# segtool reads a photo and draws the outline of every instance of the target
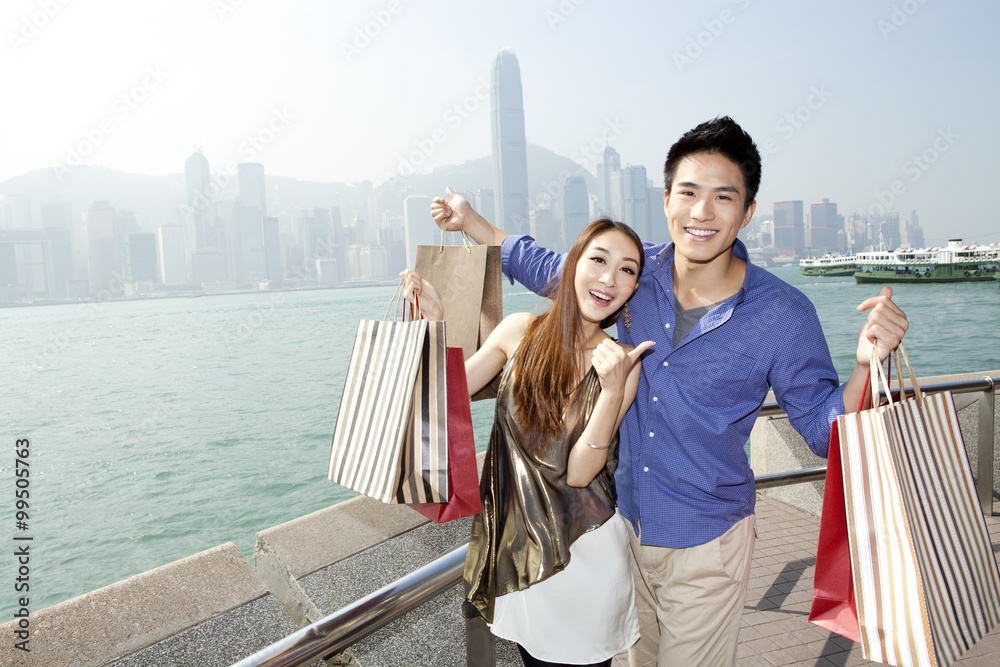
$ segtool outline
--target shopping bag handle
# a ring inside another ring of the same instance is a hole
[[[472,255],[472,250],[469,242],[471,239],[465,230],[461,230],[461,236],[465,247],[468,253]],[[439,253],[443,252],[446,245],[446,233],[444,228],[441,228],[441,239],[439,249]]]
[[[388,320],[389,311],[395,306],[393,313],[393,321],[399,321],[399,310],[400,302],[403,301],[401,289],[404,281],[400,279],[387,307],[383,320],[384,321]],[[419,306],[419,301],[417,298],[416,309],[414,310],[413,304],[410,304],[410,320],[415,321],[418,319],[424,319]],[[402,321],[406,322],[406,308],[404,304]]]
[[[906,397],[903,379],[901,359],[905,364],[913,389],[914,395],[919,406],[923,404],[923,394],[919,386],[911,365],[902,343],[900,343],[890,354],[895,356],[895,361],[897,369],[897,382],[899,386],[899,400],[903,401]],[[893,404],[891,386],[877,354],[877,345],[873,345],[870,360],[870,371],[873,390],[872,404],[875,404],[874,396],[880,386],[884,386],[890,408]]]

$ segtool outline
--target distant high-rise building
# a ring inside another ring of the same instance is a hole
[[[239,255],[237,263],[238,268],[237,281],[254,284],[269,278],[268,256],[265,240],[266,198],[264,171],[263,166],[258,163],[240,163],[238,167],[238,173],[240,212],[239,224],[237,228],[239,235]]]
[[[559,248],[563,246],[562,230],[556,223],[554,219],[553,212],[549,206],[541,207],[533,209],[530,213],[529,233],[534,237],[541,246],[548,248]]]
[[[587,226],[590,220],[589,209],[589,201],[586,183],[583,177],[575,176],[570,176],[565,179],[563,198],[564,226],[564,241],[563,250],[568,250],[582,230]]]
[[[117,287],[121,280],[123,253],[119,251],[123,243],[119,236],[115,210],[107,201],[98,201],[93,203],[87,214],[89,279],[91,294],[97,294],[105,290],[117,291],[124,287]]]
[[[607,146],[604,151],[602,159],[596,166],[597,176],[597,196],[599,212],[610,212],[612,209],[611,198],[611,175],[620,170],[621,167],[619,154],[611,147]]]
[[[489,217],[495,215],[496,211],[496,207],[494,191],[490,188],[480,188],[473,193],[473,206],[475,210],[492,222],[495,220]]]
[[[896,211],[889,211],[882,217],[882,221],[880,227],[880,233],[882,241],[887,249],[891,250],[900,248],[902,244],[899,213]]]
[[[519,65],[513,50],[509,48],[502,48],[494,60],[491,78],[491,122],[492,154],[494,169],[494,187],[496,199],[496,217],[494,222],[500,229],[513,234],[522,234],[527,232],[529,224],[528,209],[528,183],[523,99]]]
[[[184,240],[185,232],[181,225],[168,224],[159,226],[157,231],[159,267],[160,271],[160,279],[163,284],[169,286],[183,285],[187,283],[187,277]]]
[[[12,195],[4,195],[0,200],[0,226],[10,229],[25,230],[34,228],[30,199],[26,195],[14,194]]]
[[[413,268],[418,245],[432,245],[440,243],[440,234],[430,215],[430,206],[431,198],[423,195],[413,195],[405,198],[403,205],[403,218],[406,265]]]
[[[126,276],[129,281],[157,281],[157,246],[156,235],[151,233],[131,233],[126,236]]]
[[[72,207],[68,202],[56,201],[52,201],[41,204],[42,228],[47,229],[72,229]]]
[[[610,191],[611,210],[613,218],[628,225],[644,240],[651,238],[651,232],[649,224],[649,210],[647,181],[645,166],[627,166],[611,174]]]
[[[281,258],[280,247],[279,222],[277,217],[266,217],[263,222],[263,234],[265,254],[265,272],[271,288],[281,286],[284,274]]]
[[[904,227],[901,241],[903,246],[911,248],[921,248],[925,246],[924,236],[923,231],[919,223],[917,212],[913,210],[908,221],[904,225]]]
[[[805,256],[803,201],[799,200],[792,201],[778,202],[773,204],[774,222],[774,245],[778,248],[780,256]]]
[[[212,206],[209,198],[210,190],[210,180],[209,163],[201,151],[197,149],[185,162],[185,179],[188,211],[190,215],[190,223],[193,227],[195,248],[222,250],[222,240],[212,218]]]
[[[824,198],[817,203],[812,204],[810,209],[811,235],[810,248],[817,253],[831,252],[844,247],[843,238],[844,226],[843,217],[837,214],[837,204]]]
[[[655,243],[665,243],[671,241],[664,203],[664,188],[660,186],[647,186],[648,197],[650,234],[648,238],[642,237],[643,241]]]

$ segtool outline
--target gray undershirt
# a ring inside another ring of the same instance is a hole
[[[675,348],[683,339],[695,326],[699,322],[701,318],[725,300],[704,306],[688,309],[684,309],[677,298],[675,296],[675,323],[673,335],[673,344]]]

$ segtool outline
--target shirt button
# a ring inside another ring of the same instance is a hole
[[[655,396],[651,398],[653,402],[657,402],[658,401],[658,397]]]
[[[665,367],[669,366],[669,362],[664,360],[663,365]]]
[[[665,323],[665,328],[669,329],[670,328],[670,324],[669,323]]]
[[[648,467],[644,467],[643,470],[644,472],[648,472],[649,470],[649,468]]]
[[[649,432],[649,436],[652,437],[654,437],[654,432]]]

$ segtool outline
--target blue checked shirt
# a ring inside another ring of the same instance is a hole
[[[672,338],[675,316],[672,274],[673,244],[645,244],[646,263],[637,292],[630,303],[631,333],[618,321],[619,340],[633,345],[651,339],[657,344],[645,354],[636,398],[624,419],[616,480],[619,509],[635,528],[641,515],[642,543],[678,549],[710,542],[755,510],[754,478],[744,448],[769,388],[814,453],[826,457],[831,423],[843,410],[842,392],[814,306],[800,291],[749,262],[745,246],[737,239],[732,252],[747,263],[746,277],[738,293],[706,314],[675,348]],[[509,236],[502,244],[503,273],[541,295],[550,276],[562,269],[564,257],[536,245],[531,236]]]

